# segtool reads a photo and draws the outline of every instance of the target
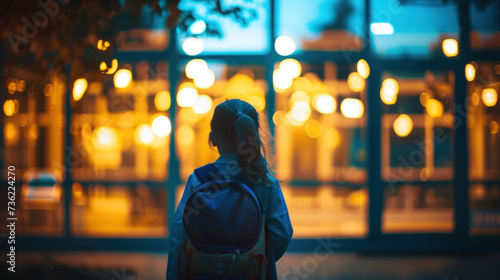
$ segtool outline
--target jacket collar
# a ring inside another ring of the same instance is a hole
[[[237,163],[237,156],[234,154],[222,154],[224,155],[220,155],[218,159],[213,163],[217,164],[233,164]]]

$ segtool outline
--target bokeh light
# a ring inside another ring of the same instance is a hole
[[[300,63],[297,60],[293,59],[285,59],[280,63],[279,68],[280,69],[290,77],[293,78],[297,78],[301,73],[302,68]]]
[[[402,114],[394,121],[393,128],[396,134],[400,137],[404,137],[408,136],[411,132],[413,128],[413,122],[410,116],[406,115],[407,114]]]
[[[195,35],[202,34],[206,29],[206,24],[203,20],[197,19],[199,20],[195,20],[189,27],[189,32],[192,34],[197,34]]]
[[[189,107],[193,106],[197,99],[198,95],[198,94],[197,90],[193,87],[189,85],[187,85],[183,87],[181,85],[180,89],[177,94],[177,103],[179,107]]]
[[[286,36],[280,36],[276,39],[275,44],[275,49],[278,54],[282,56],[287,56],[293,53],[294,52],[296,47],[294,42],[290,37]]]
[[[161,91],[157,93],[155,97],[154,102],[156,109],[160,111],[165,111],[169,109],[171,105],[171,97],[169,92],[167,91]]]
[[[475,67],[471,64],[466,64],[465,69],[465,74],[467,81],[472,82],[475,78],[476,72]]]
[[[19,106],[19,104],[17,100],[15,100],[9,99],[5,101],[3,106],[4,114],[7,116],[11,116],[18,112]]]
[[[201,74],[208,70],[208,64],[202,59],[193,59],[187,63],[185,69],[186,77],[191,78],[189,79],[194,79]]]
[[[426,106],[426,110],[429,115],[430,116],[434,118],[440,117],[443,115],[444,109],[444,108],[441,102],[435,99],[429,99],[427,102]]]
[[[114,86],[117,88],[126,88],[131,84],[132,80],[132,74],[130,70],[126,69],[121,69],[117,71],[114,76]]]
[[[312,120],[307,121],[306,126],[306,134],[312,138],[317,138],[320,136],[321,136],[322,131],[322,127],[321,123],[317,120],[312,119]]]
[[[147,146],[152,144],[154,140],[154,134],[150,126],[146,124],[141,124],[136,128],[135,133],[135,140],[137,144]]]
[[[208,69],[198,75],[194,78],[194,85],[199,88],[203,89],[207,89],[211,87],[212,87],[215,82],[215,76],[214,72],[210,69]]]
[[[368,78],[370,73],[370,69],[369,65],[367,61],[363,59],[360,59],[357,63],[357,71],[359,74],[363,79],[367,79]]]
[[[457,40],[453,39],[445,39],[442,44],[442,49],[444,54],[448,57],[453,57],[458,55],[458,44]]]
[[[340,108],[343,115],[348,118],[361,118],[364,112],[364,106],[361,100],[353,98],[347,98],[342,101]]]
[[[274,86],[277,91],[283,91],[287,89],[292,85],[293,81],[293,79],[289,76],[281,69],[275,69],[273,73],[273,84]]]
[[[305,102],[301,101],[294,103],[292,108],[291,110],[291,114],[292,118],[298,122],[304,123],[311,115],[311,110],[309,105]]]
[[[171,131],[171,123],[169,119],[165,116],[160,115],[162,116],[158,116],[153,120],[152,125],[152,129],[155,135],[159,137],[165,137],[169,135]]]
[[[320,113],[327,114],[331,114],[335,112],[337,104],[334,98],[328,94],[320,94],[315,100],[315,107]]]
[[[484,88],[482,92],[482,99],[484,104],[489,107],[492,107],[496,105],[498,99],[498,95],[495,89],[491,88]]]
[[[119,138],[117,133],[113,128],[104,126],[103,126],[96,128],[93,132],[92,136],[93,144],[96,148],[103,149],[113,149],[117,147],[118,146]]]
[[[199,95],[196,100],[196,101],[193,106],[193,111],[198,114],[203,114],[207,113],[211,110],[213,103],[212,99],[207,95]]]
[[[184,51],[187,55],[194,56],[200,54],[203,50],[204,47],[203,42],[201,39],[195,38],[189,38],[185,40],[182,46],[182,47]]]
[[[351,73],[350,73],[347,80],[348,86],[352,91],[357,92],[364,90],[366,82],[365,81],[359,74],[358,72],[353,72]]]
[[[73,92],[72,90],[74,100],[77,101],[81,99],[87,89],[88,85],[87,80],[84,78],[80,78],[75,81],[73,87]]]

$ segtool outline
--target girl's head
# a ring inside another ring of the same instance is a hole
[[[262,182],[268,181],[267,174],[269,170],[265,155],[265,151],[259,133],[259,116],[255,108],[248,103],[239,99],[230,99],[220,104],[215,108],[211,123],[211,131],[209,139],[211,145],[217,148],[220,154],[236,154],[239,166],[244,174],[253,181]]]

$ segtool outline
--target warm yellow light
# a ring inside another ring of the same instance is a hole
[[[169,135],[171,131],[171,123],[169,119],[165,116],[157,116],[153,121],[152,125],[152,129],[155,135],[159,137],[165,137]]]
[[[310,106],[306,102],[300,101],[295,103],[294,104],[291,110],[291,115],[293,119],[297,121],[302,123],[306,121],[310,116],[311,115],[311,111]]]
[[[335,112],[337,106],[336,101],[333,97],[328,94],[321,94],[316,98],[315,103],[315,107],[320,113],[327,114],[331,114]]]
[[[435,99],[429,99],[426,104],[426,110],[429,115],[430,116],[434,118],[440,117],[443,115],[444,109],[444,108],[441,102]]]
[[[312,85],[310,81],[306,78],[304,77],[300,77],[296,79],[294,83],[294,89],[297,91],[301,91],[307,93],[308,93],[311,91]]]
[[[498,95],[495,89],[491,88],[484,88],[482,92],[482,98],[483,102],[486,106],[491,107],[495,106],[498,100]]]
[[[465,69],[465,73],[466,79],[470,82],[472,82],[474,80],[476,72],[475,67],[471,64],[466,64]]]
[[[18,112],[19,104],[17,100],[7,99],[4,103],[3,109],[6,116],[11,116]]]
[[[286,116],[284,112],[277,110],[273,115],[273,123],[277,126],[281,126],[283,123]]]
[[[10,122],[6,122],[4,128],[4,135],[5,145],[15,145],[19,140],[19,127]]]
[[[132,80],[132,74],[130,70],[126,69],[121,69],[117,71],[114,76],[114,86],[117,88],[126,88],[131,84]]]
[[[421,104],[421,105],[425,107],[427,103],[430,98],[428,94],[426,92],[422,92],[419,99]]]
[[[202,59],[193,59],[187,63],[185,69],[186,77],[191,78],[189,79],[194,79],[201,74],[207,71],[208,69],[208,64]]]
[[[305,93],[301,91],[295,91],[290,98],[289,102],[289,106],[291,109],[295,103],[300,101],[310,104],[310,100],[309,96]]]
[[[400,137],[404,137],[408,136],[411,132],[413,128],[413,122],[410,116],[406,115],[407,114],[402,114],[394,121],[393,128],[396,134]]]
[[[119,138],[116,132],[113,128],[102,126],[104,127],[99,127],[95,129],[92,135],[92,138],[93,144],[96,148],[103,149],[113,149],[117,147],[118,145]]]
[[[154,140],[154,134],[150,126],[146,124],[141,124],[136,128],[135,133],[135,140],[137,144],[147,146],[152,144]]]
[[[445,39],[442,44],[442,48],[444,53],[447,57],[452,57],[457,56],[458,52],[458,44],[457,40],[453,39]]]
[[[156,109],[160,111],[165,111],[169,109],[171,104],[171,97],[169,92],[167,91],[161,91],[157,93],[155,97],[154,102]]]
[[[213,103],[212,99],[207,95],[199,95],[196,100],[195,104],[193,106],[193,111],[198,114],[203,114],[207,113],[211,110]]]
[[[288,88],[292,85],[293,79],[286,74],[282,69],[275,69],[273,73],[273,83],[275,88],[282,91]]]
[[[108,68],[108,67],[105,61],[101,62],[100,67],[101,72],[105,73],[106,74],[114,74],[116,71],[118,67],[118,63],[117,59],[113,59],[111,63],[111,68]]]
[[[106,72],[108,68],[106,62],[102,61],[100,64],[100,68],[101,72]]]
[[[215,80],[215,76],[214,72],[210,69],[207,69],[207,70],[202,73],[201,73],[194,78],[194,82],[195,86],[202,89],[207,89],[214,85]]]
[[[256,95],[252,95],[254,96],[250,96],[245,100],[250,104],[258,111],[262,111],[264,110],[266,105],[265,100],[263,97]]]
[[[177,103],[179,107],[190,107],[194,105],[197,99],[198,95],[198,93],[196,89],[192,87],[188,86],[182,88],[178,91],[177,98]]]
[[[84,78],[79,78],[81,79],[77,79],[74,83],[73,90],[73,97],[75,101],[76,101],[80,100],[83,96],[88,86],[87,80]]]
[[[294,126],[300,126],[304,124],[304,122],[298,121],[292,116],[292,111],[289,111],[285,116],[285,118],[286,122]]]
[[[278,54],[282,56],[287,56],[291,54],[295,51],[295,44],[293,40],[290,37],[286,36],[280,36],[276,39],[275,44],[275,49]]]
[[[296,78],[300,76],[302,68],[301,69],[301,65],[297,60],[293,59],[285,59],[280,63],[279,68],[290,77],[292,78]]]
[[[341,141],[340,134],[338,131],[338,130],[333,127],[326,127],[325,131],[325,135],[324,137],[329,140],[327,143],[328,146],[327,147],[331,149],[334,149],[339,146]]]
[[[399,91],[399,85],[395,79],[389,78],[383,81],[380,91],[380,97],[383,103],[389,105],[395,104],[397,100],[397,96]]]
[[[493,134],[497,134],[499,130],[499,126],[498,122],[494,121],[491,121],[490,124],[490,133]]]
[[[7,87],[8,91],[10,94],[14,94],[17,90],[17,88],[15,80],[13,78],[9,78],[7,82]]]
[[[355,92],[359,92],[363,90],[365,87],[366,82],[365,81],[357,72],[354,72],[350,73],[347,80],[348,86],[351,90]]]
[[[320,122],[316,120],[309,120],[306,124],[306,134],[312,138],[317,138],[321,135],[322,131],[322,126]]]
[[[193,38],[187,38],[189,39],[185,40],[182,46],[183,49],[185,53],[191,56],[194,56],[200,54],[203,50],[204,47],[203,42],[201,39]]]
[[[353,98],[347,98],[342,101],[340,108],[343,115],[348,118],[359,118],[363,115],[364,111],[364,106],[361,100]]]
[[[16,89],[17,91],[22,92],[25,90],[26,86],[26,81],[22,80],[17,80]]]
[[[189,126],[183,125],[183,126],[178,127],[176,136],[178,145],[185,147],[190,145],[193,143],[195,135],[193,128]]]
[[[370,73],[370,69],[369,65],[366,60],[362,59],[360,59],[357,64],[357,71],[361,77],[365,79],[368,78],[368,77]]]

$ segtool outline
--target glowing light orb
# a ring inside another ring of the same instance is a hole
[[[169,109],[171,105],[171,97],[169,92],[167,91],[161,91],[157,93],[155,97],[154,102],[156,109],[160,111],[165,111]]]
[[[78,79],[74,82],[73,91],[72,90],[74,100],[76,101],[80,100],[83,96],[88,86],[87,80],[85,78],[82,78]]]
[[[465,74],[467,81],[472,82],[474,80],[476,73],[475,67],[471,64],[466,64],[465,69]]]
[[[186,77],[190,78],[191,79],[195,79],[195,78],[208,70],[208,64],[202,59],[193,59],[187,63],[185,69]]]
[[[157,116],[153,121],[152,125],[152,129],[155,135],[159,137],[165,137],[169,135],[171,131],[171,123],[169,119],[165,116]]]
[[[281,69],[275,69],[273,73],[273,83],[274,87],[278,90],[282,90],[282,91],[287,89],[292,85],[293,79],[285,72]]]
[[[361,100],[353,98],[347,98],[342,101],[340,108],[343,115],[348,118],[359,118],[363,115],[364,111],[364,106]]]
[[[18,100],[15,100],[9,99],[5,101],[3,106],[4,114],[7,116],[11,116],[18,112],[19,106],[19,104]]]
[[[482,92],[482,98],[483,102],[486,106],[491,107],[495,106],[498,100],[498,95],[495,89],[491,88],[484,88]]]
[[[121,69],[117,71],[114,76],[114,86],[117,88],[126,88],[131,84],[132,80],[132,74],[130,70],[126,69]]]
[[[204,47],[203,42],[201,39],[193,38],[193,37],[186,40],[185,40],[182,46],[182,47],[184,51],[187,55],[194,56],[200,54],[203,50]]]
[[[291,114],[292,118],[298,122],[304,123],[311,115],[311,110],[309,105],[305,102],[299,101],[294,104],[291,110]]]
[[[301,65],[297,60],[293,59],[285,59],[280,63],[279,68],[280,69],[286,73],[289,77],[293,78],[297,78],[301,73],[301,69],[302,71]]]
[[[192,87],[188,86],[182,88],[178,91],[177,98],[177,103],[179,107],[190,107],[194,105],[197,99],[198,95],[198,93],[196,89]]]
[[[357,63],[357,71],[362,78],[364,79],[368,78],[370,73],[370,69],[369,65],[366,60],[362,59],[360,59]]]
[[[327,94],[320,94],[316,99],[315,106],[317,110],[321,113],[326,114],[331,114],[335,112],[337,104],[336,103],[335,99],[331,96]]]
[[[426,110],[429,115],[430,116],[434,118],[440,117],[442,116],[444,112],[444,108],[441,102],[435,99],[429,99],[426,104]]]
[[[154,134],[150,126],[146,124],[141,124],[136,128],[135,133],[135,140],[138,144],[147,146],[152,144],[154,140]]]
[[[189,32],[192,34],[202,34],[206,29],[206,23],[202,20],[195,20],[189,27]]]
[[[356,72],[351,72],[353,73],[350,73],[347,80],[348,86],[351,90],[355,92],[359,92],[363,90],[365,87],[366,83],[364,79]]]
[[[275,44],[275,49],[278,54],[282,56],[287,56],[291,54],[295,51],[296,47],[294,42],[290,37],[286,36],[280,36],[276,39]]]
[[[210,88],[215,82],[215,76],[214,72],[210,69],[207,69],[207,70],[202,73],[201,73],[194,78],[194,85],[199,88],[204,89]]]
[[[306,134],[312,138],[318,138],[322,133],[322,125],[319,121],[315,120],[309,120],[306,124]]]
[[[396,134],[400,137],[404,137],[408,136],[411,132],[413,128],[413,122],[410,116],[406,115],[407,114],[402,114],[394,121],[393,128]]]
[[[458,44],[457,40],[453,39],[445,39],[442,44],[442,49],[444,54],[448,57],[453,57],[458,55]]]
[[[195,104],[193,106],[193,111],[198,114],[203,114],[207,113],[211,110],[213,103],[212,99],[207,95],[199,95],[196,100]]]

